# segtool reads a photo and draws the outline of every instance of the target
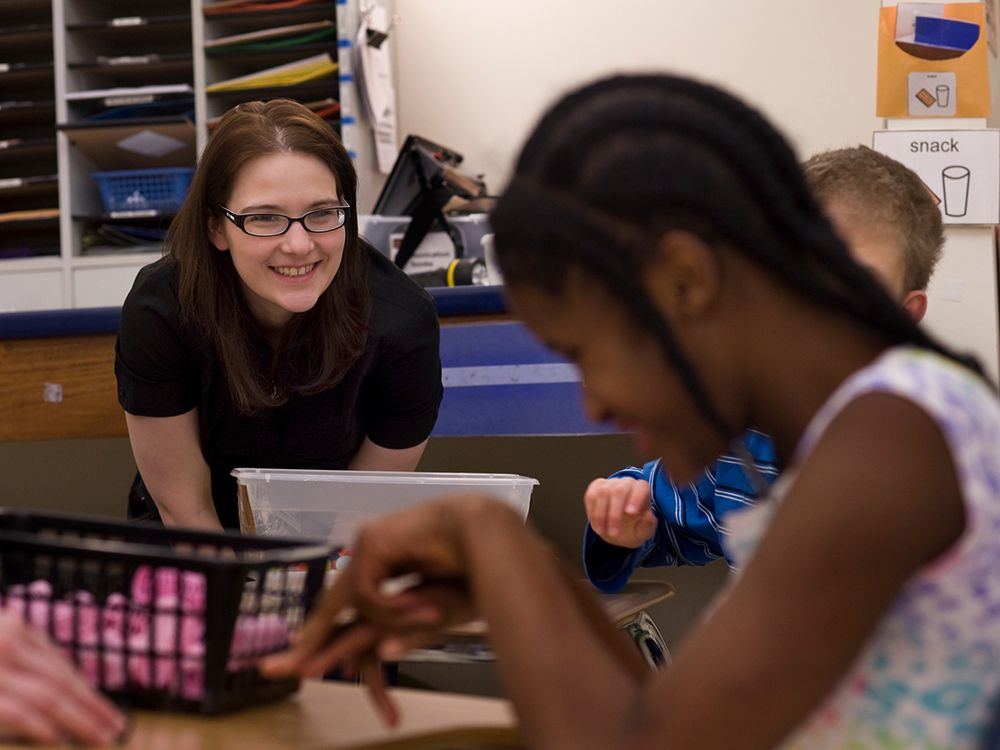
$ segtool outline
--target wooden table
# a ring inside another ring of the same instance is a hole
[[[425,750],[455,748],[509,748],[521,746],[512,705],[505,700],[399,688],[390,689],[402,714],[400,723],[395,729],[384,726],[369,700],[364,687],[352,684],[308,680],[298,693],[278,703],[214,717],[143,711],[133,713],[134,725],[124,746],[128,750],[320,750]],[[22,746],[2,746],[3,750],[25,750]]]
[[[630,580],[620,592],[613,594],[597,594],[610,620],[619,626],[623,625],[633,617],[650,607],[673,596],[675,592],[673,585],[667,582],[638,580]]]

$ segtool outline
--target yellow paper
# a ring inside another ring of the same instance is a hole
[[[908,76],[912,73],[946,73],[955,75],[955,103],[953,117],[987,117],[990,113],[989,76],[984,2],[970,3],[949,3],[944,5],[944,18],[973,22],[980,26],[980,37],[971,49],[955,58],[943,60],[928,60],[919,58],[904,51],[895,43],[896,7],[881,7],[878,46],[877,116],[898,118],[914,116],[909,111]],[[941,116],[932,108],[928,107],[927,113],[921,116]]]
[[[206,87],[207,92],[234,90],[249,88],[288,86],[316,79],[336,72],[339,64],[335,63],[327,52],[306,59],[264,70],[248,75],[219,82]]]

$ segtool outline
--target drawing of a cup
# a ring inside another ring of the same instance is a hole
[[[944,202],[944,213],[948,216],[958,217],[966,215],[967,210],[968,196],[970,180],[970,170],[966,167],[959,165],[953,165],[945,168],[942,172]]]
[[[946,85],[938,85],[935,90],[938,107],[944,108],[949,105],[950,87]]]

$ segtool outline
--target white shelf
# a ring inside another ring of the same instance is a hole
[[[71,259],[71,265],[74,269],[117,268],[125,267],[132,268],[141,267],[158,260],[163,256],[159,250],[150,252],[140,252],[86,256],[75,257]]]
[[[62,258],[55,256],[45,256],[47,257],[27,258],[10,258],[0,259],[0,274],[12,274],[45,271],[61,271],[63,266]]]
[[[37,35],[37,43],[46,49],[29,50],[32,56],[54,60],[53,88],[44,116],[50,118],[37,126],[50,134],[53,123],[58,130],[52,149],[58,173],[59,220],[53,226],[49,249],[58,243],[60,256],[0,259],[0,311],[121,305],[139,268],[162,257],[159,250],[91,256],[83,255],[83,234],[108,221],[92,172],[194,165],[209,136],[206,121],[239,101],[239,96],[209,97],[204,89],[225,75],[255,72],[251,67],[296,52],[289,50],[256,55],[207,58],[204,42],[235,31],[250,31],[327,18],[337,23],[337,37],[329,40],[329,50],[342,64],[337,78],[329,83],[330,94],[341,102],[341,134],[358,167],[362,196],[371,204],[384,180],[375,168],[374,143],[370,130],[357,120],[350,55],[359,24],[358,0],[332,1],[276,10],[218,16],[204,14],[202,0],[165,0],[151,7],[146,0],[14,0],[18,21],[51,9],[52,33]],[[139,63],[120,66],[100,63],[103,58],[121,59],[162,54],[160,63],[150,57],[148,68],[156,83],[174,82],[159,79],[172,76],[194,88],[194,115],[128,120],[84,120],[105,106],[101,99],[89,104],[66,100],[69,93],[135,85]],[[165,157],[141,156],[119,148],[118,142],[147,130],[183,145]],[[143,27],[110,23],[114,19],[148,17]],[[0,141],[19,136],[0,117]],[[304,100],[316,99],[314,86],[302,88]],[[190,49],[190,61],[178,58],[178,53]],[[252,96],[268,98],[267,91],[257,91]],[[315,55],[314,43],[303,48]],[[392,0],[381,0],[392,12]],[[281,95],[295,94],[294,90],[282,89]]]

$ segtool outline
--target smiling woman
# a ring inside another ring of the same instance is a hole
[[[337,223],[331,218],[338,214],[346,220],[347,208],[341,208],[335,177],[321,160],[311,155],[292,152],[281,152],[258,157],[241,170],[228,202],[237,207],[237,212],[222,208],[221,213],[228,221],[214,215],[209,221],[211,242],[218,250],[228,252],[239,276],[246,300],[255,318],[271,330],[278,331],[296,314],[311,310],[336,276],[343,258],[345,233],[338,230],[344,222]],[[296,220],[279,213],[259,213],[264,211],[291,211],[302,215]]]
[[[357,179],[353,164],[330,126],[302,105],[286,100],[240,104],[222,119],[198,164],[187,199],[170,228],[167,256],[141,271],[123,308],[116,355],[119,401],[124,409],[138,472],[129,500],[129,517],[204,528],[238,527],[235,480],[229,474],[235,467],[384,470],[414,470],[435,422],[442,393],[436,312],[430,297],[358,235],[355,205]]]

